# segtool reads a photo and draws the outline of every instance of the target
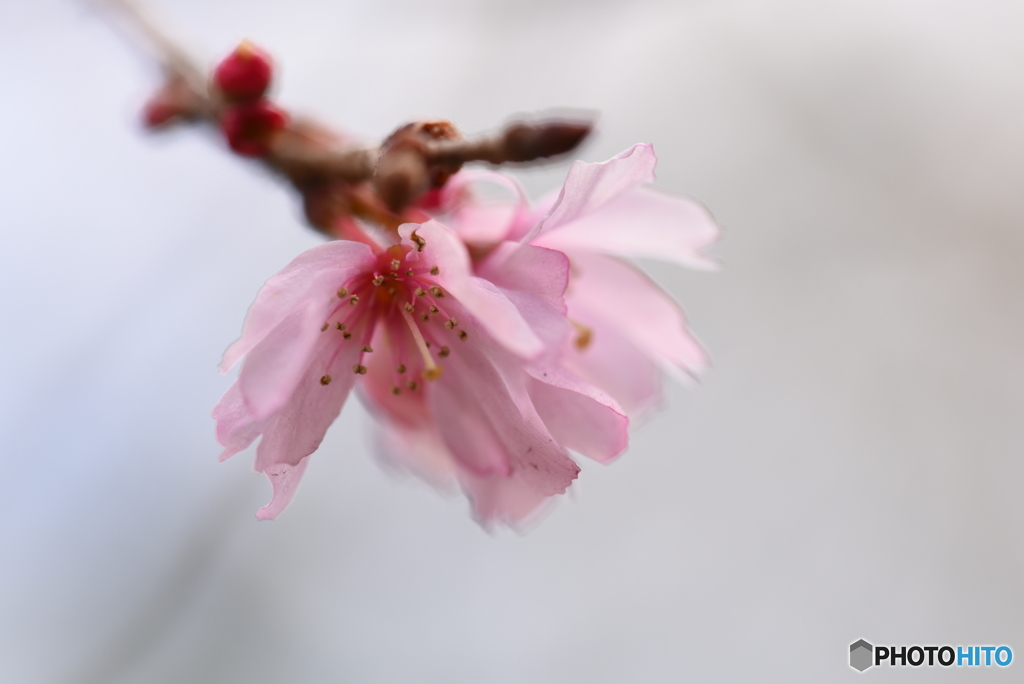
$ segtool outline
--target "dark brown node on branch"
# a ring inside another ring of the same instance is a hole
[[[436,140],[457,140],[462,136],[449,121],[427,121],[408,124],[395,131],[382,144],[373,183],[381,200],[393,212],[398,213],[411,204],[427,190],[443,186],[450,176],[461,168],[463,162],[456,158],[436,160],[429,158],[426,146]]]

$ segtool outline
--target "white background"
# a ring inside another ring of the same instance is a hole
[[[691,273],[651,262],[648,270],[682,302],[716,363],[699,388],[670,388],[667,409],[635,432],[630,451],[611,467],[587,463],[574,491],[527,534],[484,532],[471,521],[465,501],[382,471],[370,453],[366,415],[353,400],[328,435],[290,509],[275,522],[257,523],[252,514],[271,494],[246,453],[220,465],[209,412],[230,381],[214,369],[262,281],[319,238],[303,226],[291,193],[196,130],[155,137],[140,133],[136,113],[159,75],[91,12],[72,0],[3,0],[0,4],[0,582],[0,681],[17,683],[226,682],[821,682],[868,676],[884,682],[911,672],[850,670],[848,644],[1009,644],[1019,660],[1009,670],[913,672],[926,678],[1010,681],[1024,664],[1024,461],[1024,204],[1024,4],[924,1],[632,2],[510,0],[501,2],[166,0],[154,8],[210,64],[245,36],[272,50],[280,62],[280,101],[372,139],[415,117],[447,117],[469,132],[492,128],[514,113],[570,106],[601,111],[600,130],[579,156],[598,162],[639,141],[652,142],[660,157],[659,186],[706,202],[724,226],[719,274]],[[565,163],[524,176],[534,194],[558,187]]]

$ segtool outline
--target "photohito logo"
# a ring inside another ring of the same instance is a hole
[[[849,663],[852,668],[862,672],[873,666],[887,665],[900,667],[905,666],[918,667],[924,665],[930,667],[938,666],[1003,667],[1010,665],[1013,659],[1012,649],[1006,645],[964,646],[874,646],[862,638],[850,645]]]

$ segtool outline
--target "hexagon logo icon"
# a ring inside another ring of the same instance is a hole
[[[873,646],[864,639],[861,639],[850,645],[850,651],[849,662],[850,666],[859,671],[862,672],[869,668],[873,665]]]

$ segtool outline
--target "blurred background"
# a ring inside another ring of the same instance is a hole
[[[820,682],[860,676],[846,664],[849,644],[862,637],[875,644],[1009,644],[1024,659],[1024,299],[1024,4],[998,1],[874,0],[683,1],[511,0],[494,1],[152,0],[153,13],[210,65],[247,37],[277,56],[281,103],[375,140],[411,118],[448,117],[467,132],[491,129],[516,113],[566,106],[600,111],[599,131],[578,156],[599,162],[639,141],[655,144],[659,186],[706,202],[723,226],[720,274],[695,273],[651,262],[644,266],[682,302],[716,364],[697,388],[669,387],[666,409],[635,432],[629,452],[609,467],[588,463],[570,494],[526,534],[485,532],[470,519],[466,501],[380,469],[370,450],[368,417],[354,400],[328,434],[290,510],[270,524],[253,519],[271,489],[251,468],[251,451],[220,465],[209,412],[231,381],[214,368],[263,280],[320,239],[303,225],[291,192],[196,130],[145,136],[137,115],[159,74],[82,2],[0,0],[0,206],[3,240],[0,250],[0,681],[16,683],[240,682]],[[560,185],[567,162],[520,175],[535,196]],[[944,677],[1008,681],[1021,662],[1005,671],[941,670]],[[870,671],[880,682],[908,677],[911,668]]]

